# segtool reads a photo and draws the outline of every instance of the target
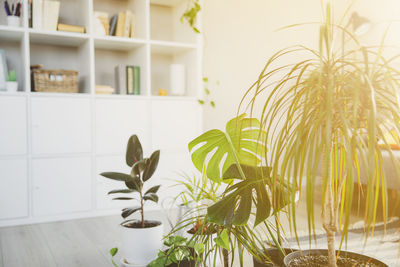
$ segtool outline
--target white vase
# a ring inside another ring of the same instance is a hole
[[[145,266],[157,257],[158,251],[162,248],[163,228],[163,224],[159,222],[160,224],[156,226],[147,228],[129,228],[121,225],[122,245],[121,249],[122,253],[122,258],[127,260],[127,262],[133,266]]]
[[[6,83],[6,87],[8,92],[17,92],[18,90],[18,82],[14,81],[7,81]]]
[[[13,27],[20,27],[20,17],[16,16],[7,16],[7,25]]]

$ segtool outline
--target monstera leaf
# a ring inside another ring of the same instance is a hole
[[[231,165],[236,163],[245,164],[251,166],[257,166],[261,161],[266,151],[264,144],[266,140],[266,134],[260,127],[260,123],[257,119],[251,118],[246,118],[246,114],[242,114],[228,122],[226,126],[226,132],[216,129],[206,132],[189,143],[189,150],[192,154],[191,155],[192,160],[196,168],[201,172],[205,168],[207,177],[217,182],[221,182],[221,176]]]
[[[225,193],[225,197],[213,205],[208,208],[208,217],[211,222],[228,227],[232,225],[242,225],[246,224],[250,216],[252,205],[254,201],[256,208],[256,214],[255,225],[256,225],[268,218],[271,213],[271,202],[266,188],[270,181],[270,168],[266,167],[259,167],[244,165],[240,165],[241,171],[245,174],[245,179],[242,181],[229,187]],[[230,179],[241,178],[241,174],[237,165],[233,163],[223,175],[223,179]],[[254,198],[254,190],[256,195]]]

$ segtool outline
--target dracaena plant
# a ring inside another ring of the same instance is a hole
[[[121,216],[125,219],[140,210],[141,218],[141,225],[143,229],[145,226],[144,206],[146,201],[158,202],[158,197],[157,193],[161,185],[154,186],[146,190],[144,188],[144,183],[148,181],[153,175],[158,165],[160,154],[159,150],[153,152],[149,158],[143,158],[143,150],[140,141],[136,135],[132,135],[128,141],[126,153],[126,164],[131,168],[131,172],[128,174],[116,172],[104,172],[100,174],[109,179],[124,182],[126,188],[113,190],[107,193],[110,195],[115,194],[127,194],[130,196],[118,197],[112,199],[117,200],[132,200],[139,201],[139,205],[131,207],[125,208],[122,211]],[[132,196],[132,194],[138,195],[139,198]],[[124,224],[130,220],[126,220],[121,224]]]
[[[364,171],[367,184],[365,214],[366,232],[373,229],[378,209],[382,209],[385,220],[387,215],[386,176],[383,164],[383,156],[385,152],[391,159],[400,178],[398,160],[394,155],[385,134],[389,133],[394,140],[400,133],[400,71],[393,66],[399,55],[386,59],[382,55],[385,49],[383,45],[376,49],[362,46],[347,28],[333,23],[329,4],[327,5],[325,20],[320,26],[319,50],[303,46],[291,47],[277,52],[267,63],[254,86],[248,92],[255,106],[263,91],[269,92],[268,97],[261,99],[265,109],[260,118],[272,143],[271,160],[280,164],[271,164],[273,176],[277,181],[304,184],[307,207],[307,215],[310,234],[314,232],[315,222],[314,202],[319,201],[322,206],[321,221],[327,234],[329,266],[336,266],[335,237],[338,232],[342,243],[346,238],[349,225],[355,183],[360,183]],[[296,226],[295,204],[289,205],[289,218],[293,226]],[[316,199],[315,192],[316,184],[322,184],[322,199]],[[292,201],[295,197],[295,191],[289,190],[286,196]],[[286,56],[290,56],[292,60],[302,56],[300,60],[287,64]],[[280,180],[276,177],[278,172],[283,175]],[[279,64],[282,57],[285,63]],[[380,198],[382,205],[378,206]]]

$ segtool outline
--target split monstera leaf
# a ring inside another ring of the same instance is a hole
[[[158,197],[157,193],[161,185],[154,186],[144,191],[144,183],[150,179],[155,172],[158,165],[160,154],[159,150],[153,152],[149,158],[143,158],[143,151],[141,143],[136,135],[133,135],[129,138],[126,153],[126,164],[131,168],[131,172],[128,174],[116,172],[104,172],[100,174],[109,179],[120,181],[125,183],[126,188],[113,190],[107,193],[110,195],[113,194],[131,194],[127,197],[117,197],[112,199],[117,200],[138,200],[141,205],[125,208],[122,211],[121,216],[125,219],[136,212],[140,210],[142,219],[141,220],[142,225],[144,228],[144,203],[147,201],[158,202]],[[139,199],[135,198],[130,195],[133,193],[139,193]],[[129,220],[122,223],[123,224],[129,222]]]
[[[242,114],[227,123],[225,132],[216,129],[206,132],[189,143],[189,149],[193,163],[198,170],[205,173],[208,178],[216,182],[225,182],[229,184],[224,193],[224,197],[220,200],[208,208],[208,215],[209,221],[227,227],[234,225],[245,225],[249,219],[253,205],[255,205],[256,211],[255,226],[265,220],[270,216],[272,211],[281,208],[286,204],[272,205],[272,201],[271,190],[267,190],[268,187],[274,186],[270,174],[270,168],[264,165],[267,139],[266,133],[261,128],[260,122],[254,118],[246,118],[246,114]],[[274,193],[283,194],[284,187],[274,190]]]

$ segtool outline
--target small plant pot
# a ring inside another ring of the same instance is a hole
[[[288,255],[284,259],[284,266],[289,267],[299,267],[308,266],[313,263],[317,263],[321,266],[328,266],[328,262],[327,260],[328,254],[328,250],[324,249],[317,249],[313,250],[306,250],[293,252]],[[370,266],[381,267],[389,267],[384,263],[371,257],[356,253],[344,251],[336,251],[336,254],[339,255],[337,262],[337,267],[358,266],[364,266],[363,263],[368,263],[373,265]],[[309,262],[307,258],[309,258]]]
[[[145,221],[145,228],[140,228],[140,224],[139,221],[133,221],[133,222],[126,224],[121,225],[122,243],[121,249],[122,253],[122,258],[126,260],[129,265],[126,266],[145,266],[157,257],[158,251],[162,248],[163,228],[163,224],[158,221]]]
[[[16,16],[7,16],[7,25],[13,27],[20,27],[20,17]]]
[[[253,263],[254,267],[284,267],[284,256],[282,256],[278,248],[268,248],[264,252],[272,262],[273,263],[266,262],[262,262],[254,257],[253,258]],[[286,255],[287,255],[297,250],[287,248],[283,248],[284,251]]]
[[[18,90],[18,82],[14,81],[7,81],[6,83],[6,87],[8,92],[17,92]]]

